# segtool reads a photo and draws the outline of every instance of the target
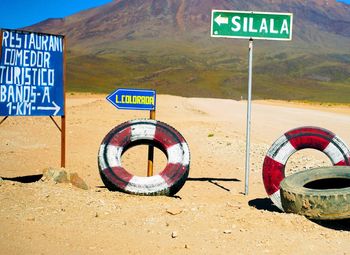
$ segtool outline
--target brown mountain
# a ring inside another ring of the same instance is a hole
[[[103,6],[95,8],[61,19],[50,19],[27,28],[34,31],[65,34],[69,45],[68,64],[68,76],[69,88],[73,90],[90,90],[107,92],[119,85],[130,86],[156,87],[159,92],[191,96],[240,97],[245,92],[247,41],[241,40],[209,38],[211,9],[280,12],[290,12],[294,13],[293,42],[256,41],[254,61],[256,92],[255,97],[268,98],[301,99],[327,101],[334,101],[327,90],[336,86],[340,87],[341,98],[334,92],[335,101],[350,102],[343,94],[350,91],[350,5],[330,0],[190,0],[116,0]],[[316,86],[319,91],[316,96],[311,94]],[[297,86],[300,91],[294,92]],[[275,89],[272,93],[271,86]]]
[[[317,30],[342,36],[350,37],[350,5],[332,0],[250,0],[246,1],[236,0],[170,0],[166,1],[154,0],[116,0],[111,3],[70,16],[63,19],[50,19],[29,27],[37,30],[65,34],[69,37],[73,45],[81,43],[108,41],[135,37],[159,37],[176,33],[184,33],[207,34],[210,23],[211,9],[230,10],[245,10],[279,12],[291,12],[294,14],[296,38],[307,39],[306,35],[310,32]]]

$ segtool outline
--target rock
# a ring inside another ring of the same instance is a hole
[[[88,186],[83,179],[79,177],[77,173],[74,173],[68,174],[67,171],[63,168],[56,169],[54,168],[43,169],[43,177],[40,179],[43,181],[53,181],[56,183],[70,183],[74,186],[81,189],[88,190],[89,188]]]
[[[57,169],[53,168],[43,169],[43,176],[41,180],[46,181],[53,181],[57,183],[67,183],[69,182],[67,173],[64,169],[64,168]]]
[[[173,238],[176,238],[178,235],[176,231],[173,231],[171,234],[172,239]]]
[[[89,188],[88,186],[83,179],[79,177],[77,173],[74,173],[70,174],[70,181],[72,185],[76,187],[81,189],[88,190]]]
[[[177,215],[183,212],[183,209],[178,207],[172,207],[174,208],[170,208],[166,210],[167,213],[173,215]]]

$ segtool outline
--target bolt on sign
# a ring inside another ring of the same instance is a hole
[[[212,10],[211,36],[214,37],[244,38],[274,40],[292,40],[292,32],[293,14],[289,13],[256,12],[238,11]]]
[[[64,110],[64,36],[14,30],[2,29],[0,36],[1,41],[0,56],[0,116],[64,116]]]

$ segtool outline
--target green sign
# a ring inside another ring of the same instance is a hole
[[[259,12],[231,11],[213,10],[211,20],[211,37],[245,38],[275,40],[292,40],[292,31],[293,13],[281,13]]]

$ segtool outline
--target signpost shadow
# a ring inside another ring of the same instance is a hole
[[[186,180],[188,181],[197,181],[208,182],[215,185],[216,186],[228,192],[231,190],[227,188],[218,183],[219,182],[241,182],[241,180],[234,178],[217,178],[207,177],[191,178],[191,177]]]
[[[274,205],[270,198],[255,198],[257,199],[250,200],[248,203],[248,205],[257,209],[258,210],[266,210],[266,211],[282,213],[282,212],[279,208]]]
[[[35,175],[22,176],[12,177],[0,177],[2,179],[6,181],[10,181],[24,183],[33,183],[39,181],[43,176],[43,174],[39,174]]]

